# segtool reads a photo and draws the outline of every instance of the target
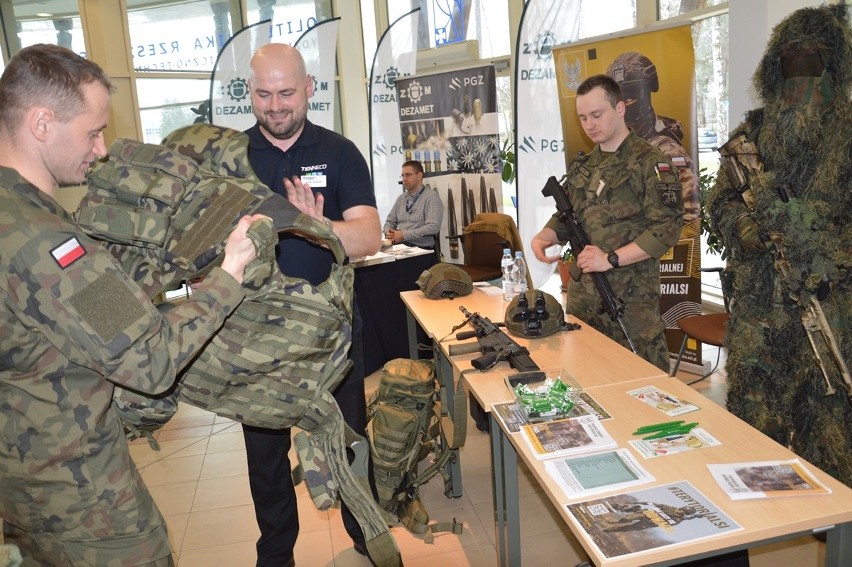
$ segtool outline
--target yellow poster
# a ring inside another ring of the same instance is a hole
[[[697,152],[695,114],[694,56],[690,24],[679,24],[675,26],[614,38],[599,38],[554,48],[555,64],[565,147],[566,167],[579,152],[589,153],[595,145],[585,136],[576,113],[576,90],[585,78],[599,74],[609,75],[620,84],[626,105],[625,120],[630,129],[663,152],[677,169],[682,188],[684,207],[684,226],[679,244],[661,258],[661,313],[665,322],[670,353],[674,356],[679,351],[683,335],[676,323],[682,317],[701,314],[700,277],[700,233],[698,179],[695,158]],[[701,364],[700,345],[693,343],[686,346],[683,362]]]

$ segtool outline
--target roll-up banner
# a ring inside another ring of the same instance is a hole
[[[595,74],[608,74],[621,84],[627,104],[626,120],[630,128],[665,153],[678,170],[685,210],[684,225],[679,243],[661,258],[661,313],[666,325],[666,334],[671,357],[677,355],[684,335],[676,323],[682,317],[701,314],[699,200],[695,159],[697,148],[695,112],[694,56],[690,25],[679,23],[668,27],[617,37],[595,38],[556,47],[554,53],[566,159],[591,150],[593,145],[583,132],[576,114],[576,89],[583,80]],[[690,338],[683,358],[684,368],[701,371],[701,346]]]
[[[404,160],[412,159],[422,162],[425,173],[424,185],[437,190],[444,205],[444,220],[441,231],[441,249],[445,260],[454,263],[465,263],[459,240],[450,237],[459,235],[477,212],[502,212],[502,188],[496,93],[496,73],[492,65],[466,69],[398,79],[396,83],[399,104],[397,137],[402,143]]]
[[[579,20],[580,0],[529,0],[522,14],[516,49],[515,102],[515,118],[516,136],[515,140],[518,229],[526,250],[534,234],[540,230],[555,211],[554,201],[542,197],[541,190],[550,175],[561,177],[565,172],[564,142],[561,122],[554,117],[558,102],[556,72],[554,65],[553,46],[577,40],[579,33]],[[554,265],[540,262],[531,254],[527,254],[527,264],[534,282],[544,283],[553,272]]]
[[[321,22],[303,33],[296,42],[295,46],[304,58],[307,72],[314,84],[314,93],[308,102],[308,119],[315,124],[334,131],[335,105],[335,74],[337,38],[340,18],[333,18]]]
[[[400,123],[396,82],[399,78],[413,75],[416,70],[416,41],[420,10],[416,9],[402,16],[393,22],[380,38],[371,68],[369,90],[371,168],[379,215],[382,224],[387,217],[401,189],[399,182],[402,164],[404,160],[403,145],[399,142]]]
[[[249,64],[254,51],[269,42],[272,26],[271,20],[266,20],[244,28],[233,35],[222,48],[217,58],[211,78],[209,123],[242,131],[254,125],[255,119],[252,110],[248,83],[249,75]]]

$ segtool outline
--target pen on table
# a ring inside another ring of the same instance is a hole
[[[688,433],[699,424],[696,422],[691,423],[658,431],[651,435],[643,438],[643,440],[650,440]]]
[[[683,420],[674,421],[666,422],[655,424],[648,425],[637,428],[633,435],[639,435],[649,433],[681,426],[684,422]]]

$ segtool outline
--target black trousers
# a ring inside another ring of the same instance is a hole
[[[257,567],[279,567],[292,557],[299,529],[296,495],[292,480],[290,459],[288,455],[291,445],[291,429],[273,430],[244,425],[243,429],[247,454],[249,481],[256,517],[261,534],[257,542]],[[367,422],[364,383],[365,378],[361,332],[362,322],[356,306],[353,321],[353,340],[349,355],[353,367],[333,394],[338,403],[345,422],[356,432],[366,437],[365,431]],[[343,525],[353,541],[364,542],[364,536],[358,523],[346,506],[341,505]],[[371,465],[370,482],[376,497]]]

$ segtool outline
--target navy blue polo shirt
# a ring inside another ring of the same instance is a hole
[[[245,131],[249,138],[248,159],[258,178],[275,192],[286,197],[283,180],[297,175],[310,185],[314,193],[321,193],[325,199],[323,213],[331,220],[343,220],[343,212],[352,207],[363,205],[376,207],[376,201],[368,166],[362,155],[353,142],[335,132],[313,124],[306,120],[303,130],[294,144],[285,152],[271,144],[263,135],[258,124]],[[277,250],[277,261],[283,273],[289,276],[304,278],[315,285],[327,280],[334,258],[329,250],[296,236],[282,235]]]

